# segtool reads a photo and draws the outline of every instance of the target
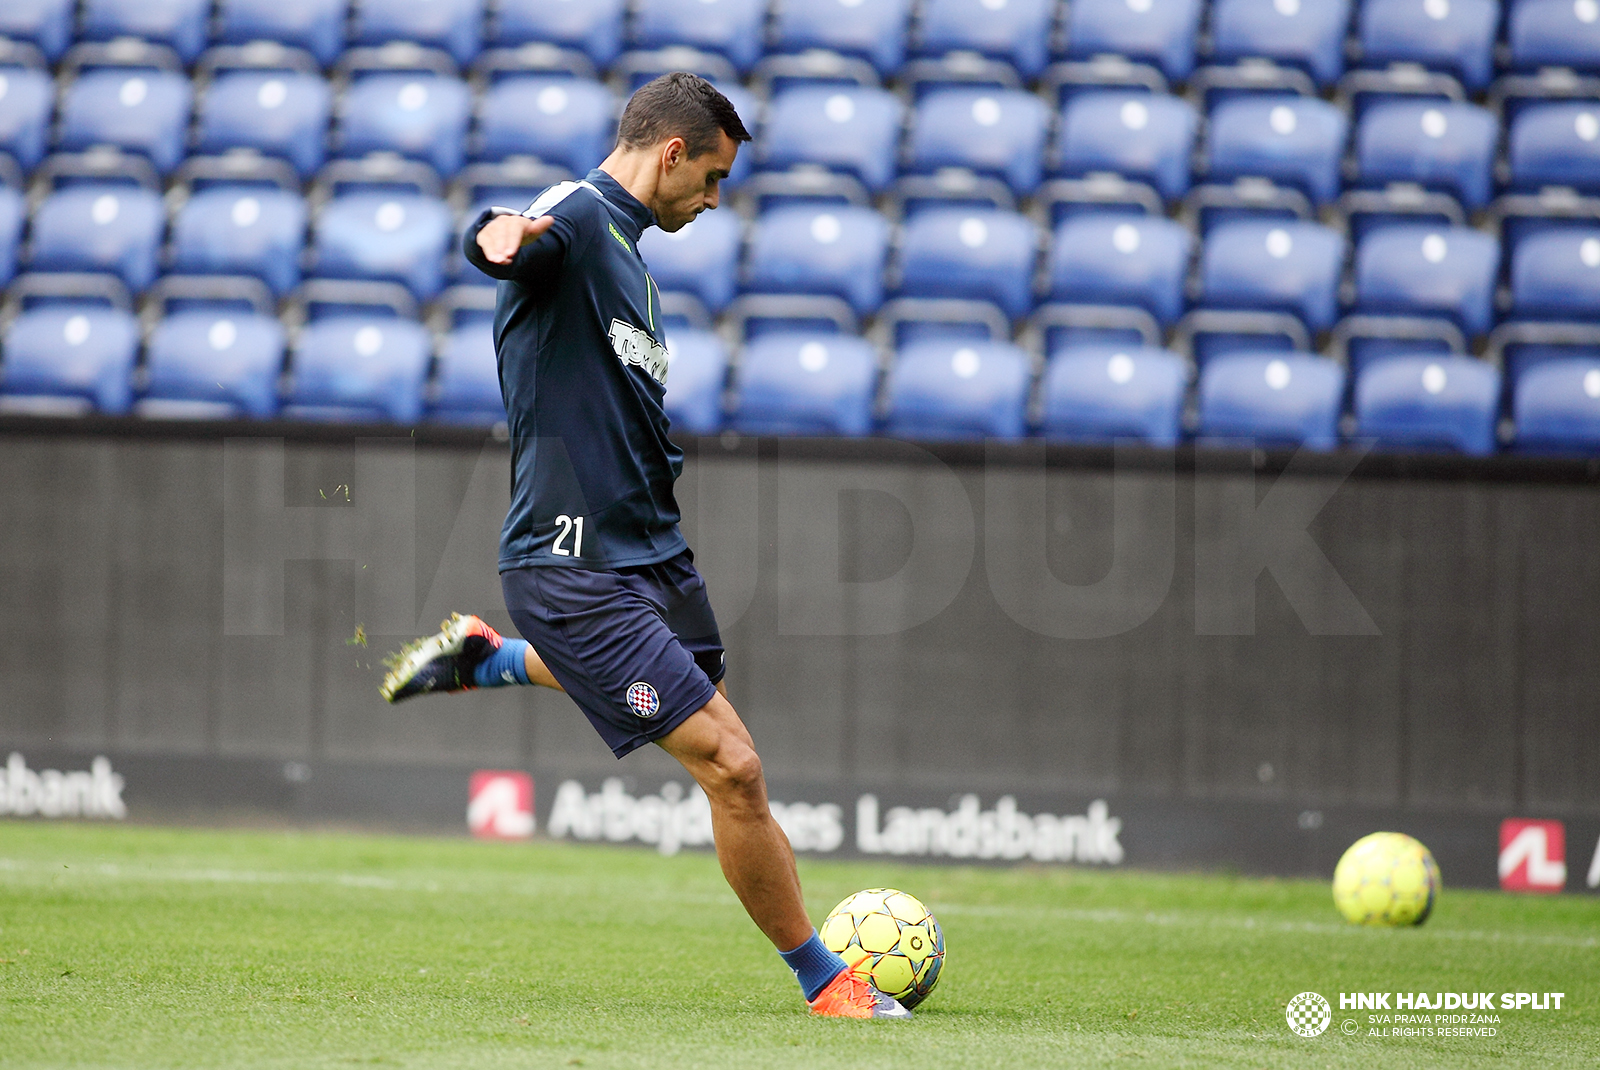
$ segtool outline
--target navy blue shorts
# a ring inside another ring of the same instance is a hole
[[[612,570],[595,570],[557,566],[524,567],[500,573],[505,602],[513,623],[619,758],[645,744],[660,739],[709,702],[724,671],[724,650],[703,582],[688,550],[663,563]]]

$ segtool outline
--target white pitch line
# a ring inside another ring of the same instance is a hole
[[[578,878],[518,875],[467,882],[441,882],[434,880],[405,880],[362,874],[340,873],[307,873],[220,869],[159,869],[145,866],[87,862],[63,863],[0,858],[0,872],[40,876],[101,878],[116,880],[161,882],[277,885],[334,885],[386,891],[463,894],[504,893],[541,896],[562,892],[574,895],[588,894]],[[683,893],[664,887],[651,890],[652,897],[687,902],[710,898],[698,893]],[[730,892],[716,898],[717,902],[734,900]]]
[[[0,872],[100,877],[115,879],[207,883],[268,884],[334,884],[353,887],[397,890],[402,888],[402,883],[389,878],[355,874],[304,874],[223,869],[163,870],[106,863],[87,863],[67,864],[0,858]],[[438,886],[428,887],[419,883],[414,890],[436,890]]]
[[[1326,935],[1357,935],[1370,930],[1360,926],[1312,922],[1263,921],[1254,917],[1220,914],[1193,915],[1145,913],[1134,913],[1113,908],[1097,909],[983,905],[968,905],[941,903],[934,912],[980,916],[1031,915],[1086,922],[1196,927],[1224,926],[1229,928],[1287,933],[1312,933]],[[1600,947],[1600,937],[1579,938],[1548,934],[1509,933],[1425,927],[1417,931],[1424,937],[1473,941],[1523,943],[1586,948]]]
[[[333,885],[385,891],[462,894],[494,891],[547,896],[552,890],[579,895],[578,881],[570,877],[507,877],[504,886],[479,883],[444,885],[436,881],[405,881],[363,874],[329,874],[217,869],[156,869],[105,863],[80,863],[74,868],[56,863],[0,858],[0,872],[102,877],[111,879],[229,884],[296,884]],[[1181,914],[1127,911],[1114,908],[1093,909],[967,904],[939,902],[935,914],[976,916],[1028,916],[1101,924],[1138,924],[1165,927],[1222,927],[1277,933],[1306,933],[1336,936],[1356,936],[1368,931],[1364,927],[1316,922],[1264,921],[1254,917],[1223,914]],[[1584,948],[1600,948],[1600,937],[1579,938],[1550,934],[1509,933],[1424,927],[1418,931],[1421,937],[1491,943],[1509,943]],[[652,890],[652,899],[698,904],[721,904],[732,901],[731,893],[688,892],[664,887]]]

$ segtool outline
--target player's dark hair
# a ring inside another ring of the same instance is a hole
[[[719,130],[737,143],[753,140],[730,101],[708,81],[691,73],[675,72],[657,78],[638,89],[627,104],[619,123],[618,142],[625,148],[634,149],[652,146],[672,137],[683,137],[690,159],[716,148]]]

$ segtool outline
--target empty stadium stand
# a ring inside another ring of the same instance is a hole
[[[694,69],[719,82],[754,135],[724,187],[721,208],[674,235],[651,230],[638,245],[657,285],[674,368],[668,407],[684,432],[992,437],[1298,444],[1325,450],[1359,439],[1387,450],[1596,454],[1600,347],[1600,4],[1574,0],[636,0],[9,0],[0,10],[0,385],[6,411],[485,424],[503,420],[485,317],[493,291],[456,248],[463,225],[489,203],[523,207],[551,182],[580,177],[610,152],[625,95],[659,71]],[[52,336],[83,336],[56,372],[48,364]]]

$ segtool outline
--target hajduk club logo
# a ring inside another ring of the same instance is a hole
[[[1550,820],[1506,819],[1501,824],[1498,869],[1501,889],[1509,890],[1552,893],[1562,891],[1566,882],[1565,833],[1562,822]]]
[[[469,799],[467,818],[470,829],[475,836],[494,839],[525,839],[533,834],[535,825],[534,808],[534,786],[532,776],[522,771],[479,770],[472,774],[469,783]]]
[[[651,718],[659,712],[660,702],[656,690],[649,684],[642,680],[629,685],[626,696],[627,703],[636,715],[642,718]]]
[[[1286,1010],[1286,1018],[1289,1028],[1300,1037],[1312,1038],[1321,1035],[1331,1022],[1332,1010],[1328,1001],[1318,993],[1308,991],[1298,994],[1289,1001]]]

